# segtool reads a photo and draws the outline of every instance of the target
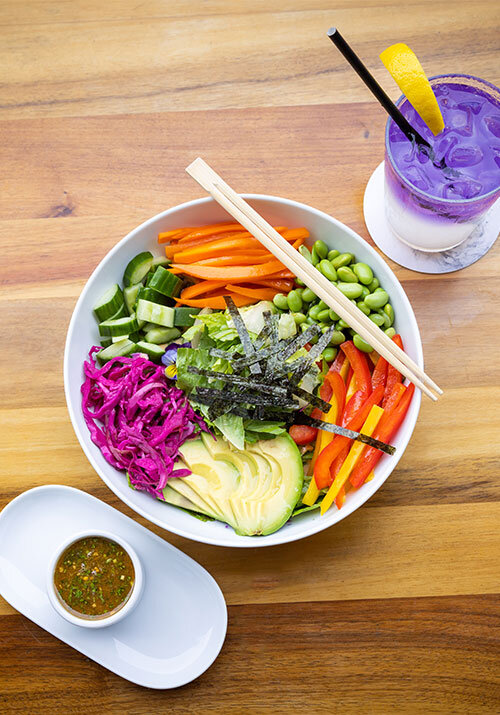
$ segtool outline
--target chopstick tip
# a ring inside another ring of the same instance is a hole
[[[330,28],[327,32],[327,36],[331,38],[331,37],[337,33],[337,28],[335,27],[330,27]]]

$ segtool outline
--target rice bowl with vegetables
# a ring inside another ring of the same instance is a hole
[[[388,473],[400,457],[401,433],[408,439],[418,412],[419,395],[352,330],[241,227],[224,219],[208,199],[191,203],[198,208],[196,220],[161,222],[159,217],[141,227],[146,235],[126,261],[114,260],[113,281],[93,286],[93,325],[89,325],[82,408],[89,433],[84,436],[75,415],[74,385],[71,389],[70,409],[83,449],[93,440],[91,463],[99,462],[98,473],[113,471],[112,488],[131,506],[165,528],[201,541],[251,546],[292,540],[329,526],[369,497],[381,469]],[[324,228],[346,228],[325,215],[290,201],[268,199],[272,210],[278,208],[277,230],[404,349],[408,333],[397,334],[400,307],[408,313],[399,284],[371,248],[326,235]],[[419,340],[415,352],[415,327],[409,343],[413,357],[421,360]],[[297,224],[296,213],[312,220]],[[131,494],[125,496],[118,474]],[[68,394],[68,346],[65,375]]]

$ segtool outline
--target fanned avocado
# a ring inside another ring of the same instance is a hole
[[[216,440],[207,435],[185,442],[181,449],[182,459],[193,474],[186,477],[171,479],[163,493],[167,502],[207,515],[230,524],[239,535],[267,535],[279,529],[289,518],[300,496],[303,482],[303,466],[298,448],[288,434],[284,433],[272,440],[262,440],[252,444],[247,444],[244,450],[239,450],[219,436]]]

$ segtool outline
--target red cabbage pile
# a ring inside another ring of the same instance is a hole
[[[102,348],[94,346],[89,353],[89,359],[84,364],[85,381],[82,385],[82,411],[93,441],[100,449],[105,459],[116,468],[127,471],[130,485],[136,489],[145,491],[163,500],[162,490],[170,478],[188,476],[191,472],[186,469],[174,469],[174,464],[179,455],[179,449],[186,440],[196,436],[201,431],[209,431],[203,419],[194,412],[185,393],[166,379],[164,368],[151,362],[143,355],[137,354],[131,357],[115,357],[99,369],[93,355]]]

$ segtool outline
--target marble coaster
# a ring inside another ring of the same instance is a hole
[[[463,243],[452,249],[443,252],[429,253],[413,249],[398,239],[388,224],[384,207],[384,161],[375,170],[369,180],[365,190],[363,207],[366,226],[374,242],[385,255],[400,265],[416,272],[438,274],[460,270],[478,261],[494,245],[500,230],[500,199],[490,208],[483,221]]]

